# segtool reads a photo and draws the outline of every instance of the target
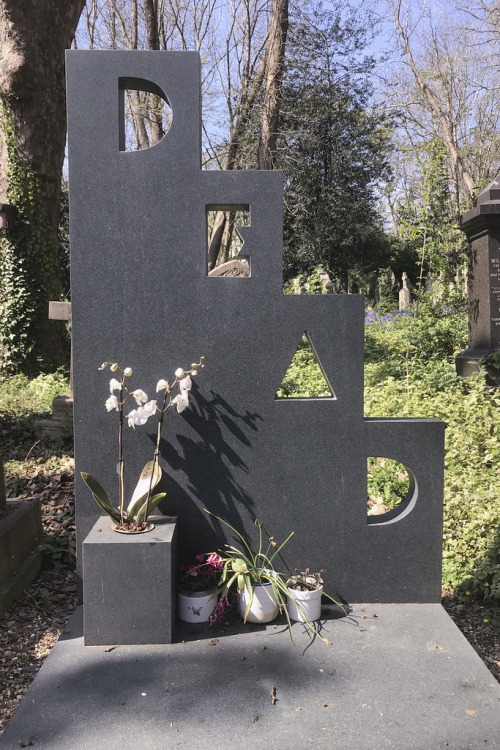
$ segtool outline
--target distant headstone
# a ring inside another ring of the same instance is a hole
[[[322,290],[322,294],[334,294],[334,286],[332,281],[329,275],[326,271],[322,269],[319,273],[319,277],[321,282]]]
[[[465,233],[469,242],[468,279],[469,347],[456,358],[456,367],[458,374],[466,377],[477,371],[481,360],[500,351],[500,175],[477,197],[475,207],[466,213],[463,217],[461,228]],[[490,374],[490,384],[500,385],[500,378]]]
[[[406,272],[403,272],[402,277],[402,288],[399,292],[399,310],[405,310],[409,308],[411,303],[411,293],[408,284],[408,277]]]
[[[53,402],[51,417],[48,419],[41,419],[36,422],[36,429],[48,437],[58,441],[72,435],[73,429],[73,349],[71,344],[70,371],[70,391],[68,395],[56,397]],[[50,320],[59,320],[71,323],[71,302],[49,301],[49,312],[48,316]]]
[[[209,276],[214,277],[222,276],[227,277],[250,277],[250,269],[248,263],[237,259],[233,259],[217,266],[208,273]]]
[[[49,319],[54,320],[59,320],[71,323],[71,302],[49,301]],[[72,349],[71,347],[70,368],[70,396],[73,397],[73,364]]]

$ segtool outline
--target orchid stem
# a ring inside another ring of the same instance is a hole
[[[164,416],[167,407],[166,402],[169,395],[167,389],[164,396],[163,405],[157,427],[157,437],[155,450],[153,460],[153,464],[150,481],[146,503],[146,507],[145,520],[147,524],[148,514],[149,516],[149,506],[152,492],[154,475],[156,466],[159,460],[159,448],[161,437],[161,433]]]
[[[122,526],[124,522],[124,469],[123,446],[123,433],[124,411],[123,407],[124,405],[124,376],[121,377],[121,396],[119,404],[119,413],[120,417],[119,424],[119,434],[118,438],[119,448],[119,496],[120,522]]]

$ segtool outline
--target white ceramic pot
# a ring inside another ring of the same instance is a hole
[[[258,584],[254,586],[254,594],[249,612],[247,616],[247,621],[253,623],[266,623],[275,619],[278,613],[278,604],[270,583]],[[238,611],[243,619],[251,596],[246,589],[242,592],[238,592]]]
[[[293,589],[289,589],[289,594],[287,598],[287,608],[290,619],[299,622],[305,622],[307,617],[308,622],[313,622],[319,619],[321,615],[321,599],[323,586],[312,591],[302,591]]]
[[[201,592],[188,592],[182,591],[178,592],[177,601],[177,612],[179,619],[185,622],[192,623],[196,623],[207,622],[217,603],[217,589],[212,589],[214,590]]]

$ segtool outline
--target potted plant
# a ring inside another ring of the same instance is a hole
[[[300,617],[295,618],[304,624],[309,633],[330,644],[329,640],[322,636],[315,621],[319,619],[319,614],[312,620],[303,604],[300,589],[317,589],[321,602],[322,588],[322,571],[318,574],[311,574],[307,568],[305,572],[294,575],[280,573],[275,567],[275,560],[278,554],[283,561],[281,551],[295,533],[293,531],[279,546],[272,535],[264,552],[263,525],[259,520],[255,520],[255,524],[258,529],[258,543],[256,552],[245,537],[226,521],[208,510],[203,510],[229,528],[235,535],[238,546],[226,544],[220,553],[223,565],[219,588],[226,600],[232,585],[236,584],[238,610],[244,622],[264,623],[273,621],[280,611],[285,614],[290,635],[292,638],[292,619],[289,612],[289,604],[294,605]],[[334,603],[341,607],[347,615],[345,608],[331,596],[324,594]]]
[[[286,583],[289,593],[287,599],[288,614],[291,620],[302,622],[315,622],[321,617],[321,600],[323,592],[323,583],[322,574],[326,571],[322,570],[318,573],[312,573],[307,566],[303,572],[296,571],[294,575],[289,577]]]
[[[235,534],[240,547],[226,544],[220,554],[222,562],[222,570],[219,589],[222,593],[222,597],[227,597],[233,584],[236,584],[237,605],[238,611],[245,622],[266,623],[275,619],[279,611],[286,611],[286,589],[284,578],[274,568],[273,561],[293,535],[293,531],[279,547],[272,536],[264,552],[263,545],[262,525],[260,521],[254,521],[260,535],[256,552],[245,537],[226,521],[208,510],[203,510],[225,525]]]
[[[164,379],[159,379],[155,391],[162,394],[159,406],[157,400],[149,400],[147,394],[141,389],[132,390],[128,384],[128,379],[134,374],[130,367],[121,368],[117,363],[104,362],[98,370],[103,370],[108,367],[113,374],[120,373],[119,378],[113,377],[110,381],[110,395],[105,404],[108,413],[115,410],[119,413],[118,432],[118,490],[119,498],[118,507],[113,506],[108,493],[94,477],[85,472],[81,472],[82,478],[89,488],[97,504],[114,521],[113,530],[122,533],[144,533],[155,527],[147,519],[167,493],[153,493],[161,478],[162,472],[159,463],[159,448],[164,417],[169,409],[175,406],[179,414],[189,405],[189,392],[192,386],[192,376],[197,375],[198,368],[204,368],[204,357],[197,363],[193,363],[189,369],[177,368],[172,383]],[[154,414],[158,414],[157,435],[153,459],[144,466],[137,485],[128,504],[125,505],[123,435],[124,422],[126,418],[129,428],[144,425]],[[125,405],[131,399],[137,406],[125,414]]]
[[[201,553],[196,556],[196,562],[190,566],[183,565],[179,566],[177,604],[177,615],[182,621],[191,623],[202,622],[213,622],[213,615],[218,603],[218,590],[223,564],[222,559],[215,553]]]

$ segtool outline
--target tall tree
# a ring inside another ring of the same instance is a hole
[[[378,213],[376,183],[386,175],[386,133],[384,121],[376,112],[370,111],[368,76],[372,63],[361,55],[366,33],[353,16],[346,16],[339,6],[336,10],[327,12],[317,10],[307,16],[303,15],[290,24],[288,50],[283,87],[282,119],[278,151],[278,164],[285,172],[285,279],[320,264],[340,283],[341,291],[348,292],[348,272],[362,267],[368,269],[384,265],[385,239]]]
[[[261,122],[258,152],[258,168],[264,170],[274,169],[276,165],[276,149],[277,145],[279,116],[282,91],[282,84],[288,23],[288,0],[272,0],[271,13],[265,59],[265,74],[263,98],[260,118]]]
[[[2,55],[0,65],[0,202],[13,206],[14,212],[0,241],[1,265],[0,342],[3,366],[13,369],[20,367],[35,370],[40,360],[58,365],[66,361],[61,326],[48,319],[48,300],[59,298],[60,290],[57,255],[57,232],[66,130],[64,63],[65,48],[70,47],[85,0],[39,0],[35,3],[27,0],[0,0],[0,34]]]

